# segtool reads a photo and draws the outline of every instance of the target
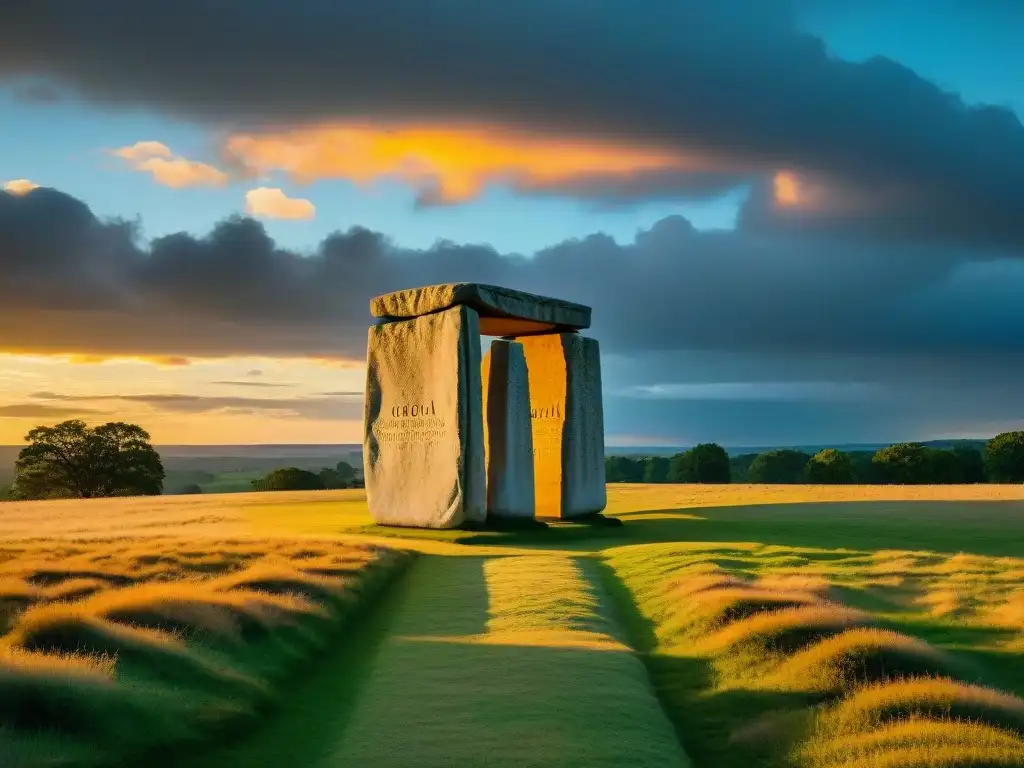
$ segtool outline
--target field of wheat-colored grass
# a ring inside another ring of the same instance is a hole
[[[81,765],[96,766],[122,765],[158,750],[181,747],[254,720],[273,700],[280,686],[340,630],[344,620],[401,564],[404,556],[374,547],[328,542],[124,538],[106,542],[0,544],[0,723],[0,764],[7,766]]]
[[[362,491],[243,494],[0,504],[0,765],[26,767],[188,764],[194,767],[353,764],[447,766],[516,766],[695,765],[699,768],[921,768],[1024,765],[1024,486],[716,486],[610,485],[608,511],[622,527],[561,523],[546,530],[418,531],[373,526]],[[378,592],[399,571],[398,588]],[[312,663],[317,674],[297,674]]]

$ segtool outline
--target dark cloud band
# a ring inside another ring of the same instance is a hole
[[[876,208],[853,215],[848,229],[991,243],[1024,244],[1024,128],[1013,112],[997,107],[972,108],[892,60],[849,63],[832,58],[821,40],[799,31],[787,0],[650,1],[594,0],[587,2],[440,0],[431,3],[250,0],[241,14],[234,4],[189,0],[154,5],[128,0],[11,0],[0,5],[0,75],[50,79],[101,104],[144,105],[221,127],[259,128],[340,119],[459,121],[516,126],[574,137],[595,136],[727,156],[756,170],[785,168],[817,174],[866,198],[884,197]],[[832,212],[831,225],[846,221]]]

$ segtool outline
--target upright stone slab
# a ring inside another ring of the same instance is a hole
[[[536,514],[541,517],[570,518],[603,511],[607,503],[604,458],[604,430],[599,345],[595,339],[582,337],[577,332],[519,338],[525,352],[530,389],[536,501]]]
[[[504,340],[494,340],[483,360],[482,372],[485,425],[485,444],[487,448],[487,515],[502,518],[533,518],[535,514],[534,463],[528,375],[525,357],[521,343]]]
[[[364,470],[368,505],[372,517],[378,524],[432,528],[455,528],[465,522],[483,522],[486,517],[486,486],[481,388],[481,362],[478,315],[474,310],[462,306],[410,320],[375,325],[369,329],[368,339],[364,445]]]

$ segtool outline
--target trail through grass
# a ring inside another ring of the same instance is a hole
[[[664,768],[689,764],[651,690],[642,664],[622,641],[620,629],[593,575],[594,564],[559,557],[528,556],[492,559],[425,557],[413,565],[399,594],[388,603],[387,634],[365,662],[371,669],[359,686],[357,708],[343,702],[353,671],[342,664],[329,664],[315,682],[296,697],[294,708],[267,730],[198,764],[204,768],[227,765],[246,768],[284,763],[320,768],[331,766],[523,766],[656,766]],[[302,759],[293,760],[296,747]]]

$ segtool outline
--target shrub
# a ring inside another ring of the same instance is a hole
[[[316,474],[310,471],[292,467],[271,471],[263,478],[253,482],[254,489],[260,491],[286,491],[325,490],[324,481]]]

